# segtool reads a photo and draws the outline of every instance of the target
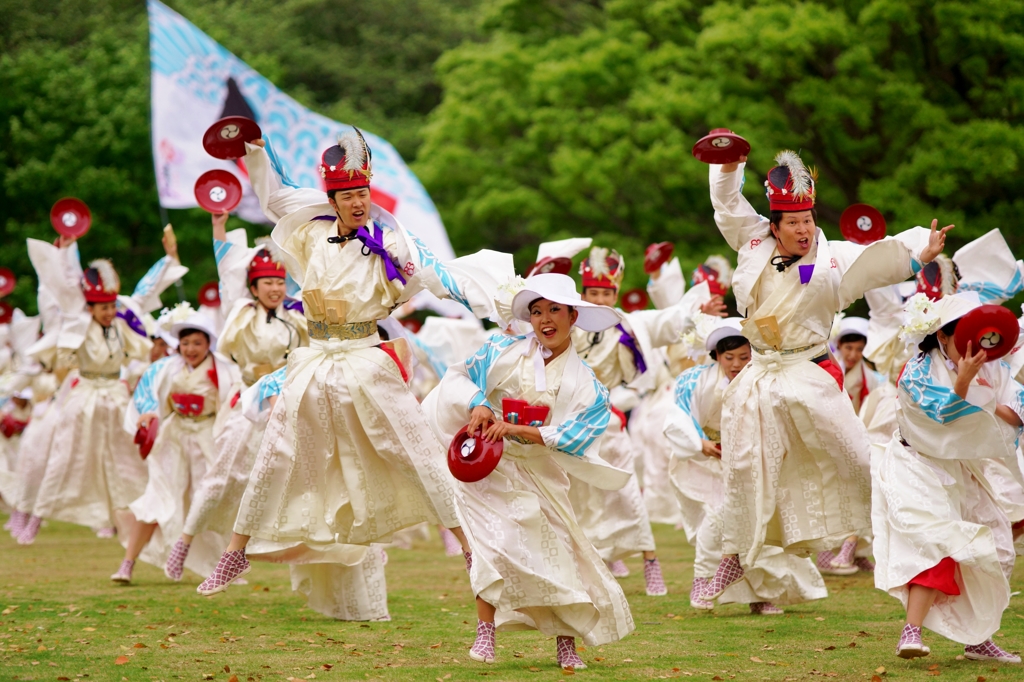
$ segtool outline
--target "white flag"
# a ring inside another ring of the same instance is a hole
[[[151,49],[152,125],[154,162],[161,205],[167,208],[188,208],[197,206],[193,190],[196,179],[206,171],[219,168],[233,172],[242,182],[244,195],[236,213],[245,220],[258,223],[267,222],[250,187],[243,164],[213,158],[203,150],[202,137],[207,128],[225,115],[246,115],[259,124],[272,149],[275,161],[290,183],[299,187],[324,187],[318,169],[322,152],[350,128],[309,110],[279,90],[273,84],[174,11],[156,0],[148,0]],[[373,159],[372,201],[391,212],[443,261],[455,256],[438,213],[424,188],[393,147],[386,140],[364,131]]]

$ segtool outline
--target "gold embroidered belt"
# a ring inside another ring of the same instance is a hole
[[[109,373],[84,371],[80,370],[78,375],[82,378],[93,380],[105,379],[108,380],[116,380],[120,379],[120,372]]]
[[[707,440],[717,443],[721,443],[721,433],[716,430],[708,428],[703,429],[703,430]]]
[[[807,346],[791,349],[785,349],[777,351],[773,349],[762,349],[752,345],[751,348],[757,353],[762,355],[772,353],[776,353],[780,355],[788,355],[801,353],[814,348],[823,344],[812,344]]]
[[[327,322],[322,322],[307,320],[308,335],[311,339],[324,341],[332,339],[347,340],[363,339],[378,333],[377,321],[332,324]]]

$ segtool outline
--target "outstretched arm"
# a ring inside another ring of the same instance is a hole
[[[264,139],[258,139],[250,143],[246,143],[247,154],[244,159],[250,182],[264,212],[268,219],[276,223],[286,215],[304,207],[327,203],[327,198],[322,190],[307,188],[299,188],[289,179],[273,151],[272,146],[268,146]]]
[[[742,193],[746,157],[742,157],[742,162],[722,166],[712,165],[709,172],[711,201],[715,211],[715,221],[724,238],[734,250],[739,251],[753,240],[761,240],[770,234],[768,220],[757,213]]]

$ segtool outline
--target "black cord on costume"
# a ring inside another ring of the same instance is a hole
[[[328,243],[337,244],[341,244],[348,241],[355,240],[358,232],[354,231],[348,235],[342,236],[332,236],[327,239]]]
[[[298,342],[301,338],[295,326],[283,318],[277,315],[277,308],[267,310],[267,323],[270,324],[273,319],[278,320],[288,328],[289,336],[288,349],[284,355],[284,359],[287,360],[289,353],[293,348],[292,344],[295,340],[295,347],[298,347]]]
[[[771,264],[776,268],[778,272],[784,272],[786,268],[792,265],[801,259],[803,257],[798,255],[786,256],[778,255],[771,258]]]

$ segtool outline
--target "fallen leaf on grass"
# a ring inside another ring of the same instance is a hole
[[[44,645],[40,645],[37,649],[38,652],[46,651],[47,649],[48,648]]]
[[[321,669],[328,671],[332,669],[334,665],[330,664],[321,664]]]
[[[986,682],[986,678],[982,676],[978,676],[977,678],[977,682]]]
[[[855,648],[857,645],[855,641],[853,642],[851,642],[848,644],[848,648]]]
[[[714,681],[721,681],[724,679],[716,674],[715,676],[711,678]]]
[[[600,662],[600,661],[604,661],[606,659],[603,657],[595,657],[594,660]]]
[[[886,674],[886,668],[883,666],[881,666],[874,671],[878,674],[882,675]]]
[[[933,664],[929,666],[928,665],[928,670],[931,671],[938,670],[940,666],[937,664]]]
[[[122,665],[126,664],[130,661],[129,657],[125,656],[120,656],[115,659],[115,665]]]
[[[624,664],[625,663],[630,663],[634,661],[630,658],[625,658],[627,659],[623,659]]]
[[[873,675],[871,678],[871,682],[882,682],[882,678],[877,675]]]
[[[540,670],[540,668],[536,667],[530,667],[527,669],[531,672],[539,672]]]
[[[570,676],[575,675],[575,671],[573,668],[569,667],[570,668],[563,668],[562,670],[562,674],[568,676]]]
[[[818,621],[823,621],[826,619],[823,617],[816,617],[815,620]]]
[[[438,644],[430,645],[429,648],[431,649],[435,649],[441,647],[443,643],[443,641],[441,642],[436,643]]]
[[[227,665],[226,664],[223,668],[224,672],[226,673],[230,673],[231,671],[229,666]]]
[[[228,680],[228,682],[239,682],[237,675],[232,675]]]
[[[831,645],[824,648],[825,651],[831,651],[836,649],[837,648],[833,645]]]
[[[759,663],[763,663],[763,660],[758,657],[755,656],[748,659],[752,662]]]
[[[90,632],[92,632],[96,630],[96,628],[92,627],[87,627],[83,628],[83,631]]]

